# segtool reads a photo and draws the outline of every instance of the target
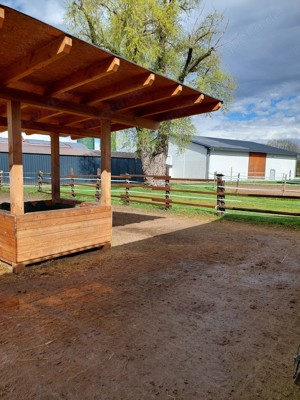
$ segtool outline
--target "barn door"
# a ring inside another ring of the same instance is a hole
[[[248,178],[255,179],[264,179],[265,177],[266,158],[266,154],[264,153],[258,153],[250,152],[249,155],[248,174]]]

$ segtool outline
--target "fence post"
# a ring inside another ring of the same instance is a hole
[[[43,173],[44,172],[40,171],[38,173],[38,192],[42,192],[43,177]]]
[[[287,174],[285,174],[284,177],[282,189],[282,196],[284,193],[286,188]]]
[[[100,189],[101,175],[101,171],[99,167],[97,170],[96,190],[96,192],[95,196],[97,201],[100,201]]]
[[[128,173],[124,174],[127,176],[125,182],[125,204],[128,205],[130,204],[130,196],[129,198],[130,194],[129,192],[130,190],[130,182],[129,175]]]
[[[75,194],[74,179],[74,169],[72,168],[70,168],[70,175],[71,179],[70,183],[71,193],[71,197],[74,198],[75,198]]]
[[[217,179],[217,208],[216,206],[218,216],[222,216],[225,212],[225,182],[223,179],[224,175],[222,174],[218,174],[216,175]]]
[[[169,176],[166,176],[165,181],[165,200],[166,198],[165,205],[165,209],[168,210],[170,209],[170,181]]]
[[[217,171],[215,171],[214,174],[214,189],[216,187],[217,173]]]
[[[3,185],[3,170],[0,170],[0,187],[4,186]]]
[[[238,173],[237,181],[236,186],[236,194],[238,191],[239,184],[240,178],[240,173]]]

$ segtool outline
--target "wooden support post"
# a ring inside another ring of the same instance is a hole
[[[111,206],[111,124],[110,120],[101,120],[101,206]]]
[[[222,174],[216,174],[217,180],[217,214],[218,216],[222,216],[225,212],[225,182],[223,179],[224,175]]]
[[[3,170],[0,170],[0,187],[4,186],[3,185]]]
[[[21,104],[17,101],[8,101],[7,106],[8,132],[9,153],[10,175],[10,192],[11,214],[18,215],[24,214],[24,198],[23,175],[22,152],[21,118]]]
[[[52,202],[54,203],[59,202],[60,198],[60,164],[59,143],[59,135],[53,133],[51,136],[51,175],[52,197]]]

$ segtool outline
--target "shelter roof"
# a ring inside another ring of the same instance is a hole
[[[294,156],[296,157],[298,153],[292,151],[286,150],[263,144],[250,141],[235,140],[231,139],[214,138],[208,137],[196,136],[192,138],[192,143],[196,144],[201,145],[211,150],[223,150],[243,152],[252,152],[281,155]]]
[[[7,130],[6,101],[13,100],[22,102],[22,130],[27,133],[57,133],[75,138],[82,137],[101,137],[101,119],[110,119],[112,123],[112,131],[133,127],[140,127],[157,130],[161,121],[169,120],[214,111],[220,108],[222,101],[155,73],[91,44],[85,42],[60,30],[4,5],[0,5],[0,129]]]

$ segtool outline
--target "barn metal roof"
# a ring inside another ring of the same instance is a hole
[[[254,152],[261,153],[282,155],[297,156],[298,153],[291,151],[270,146],[259,143],[248,141],[237,140],[231,139],[213,138],[209,137],[196,136],[192,138],[192,143],[196,144],[201,145],[211,150],[224,150],[244,152]]]
[[[65,142],[59,141],[59,149],[60,155],[77,156],[91,156],[100,157],[102,153],[98,150],[92,150],[88,149],[85,145],[81,143],[71,142]],[[22,143],[22,154],[51,154],[51,142],[48,140],[28,139],[24,139]],[[113,158],[137,158],[136,153],[124,152],[119,152],[115,151],[111,153]],[[8,153],[8,138],[0,138],[0,153]],[[1,164],[0,167],[1,170]]]
[[[220,108],[222,102],[218,99],[150,71],[98,47],[83,41],[60,30],[4,5],[0,5],[0,130],[7,130],[6,107],[7,100],[21,101],[22,105],[22,130],[27,133],[54,133],[75,137],[101,137],[101,120],[108,119],[112,121],[111,131],[115,131],[131,127],[140,127],[158,130],[159,122],[214,111]]]

